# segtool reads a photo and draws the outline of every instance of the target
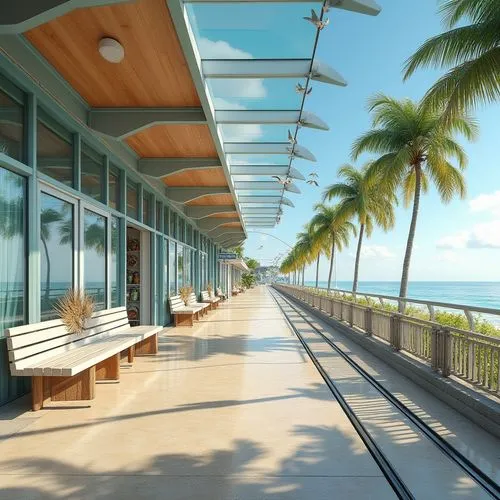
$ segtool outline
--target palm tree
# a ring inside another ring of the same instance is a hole
[[[474,121],[462,113],[457,113],[444,122],[441,113],[432,110],[424,103],[416,103],[408,99],[398,100],[382,95],[377,95],[369,101],[369,108],[373,116],[372,122],[374,129],[366,132],[353,143],[353,156],[356,160],[364,151],[382,155],[372,163],[368,175],[379,180],[379,187],[394,193],[398,187],[402,188],[405,204],[409,205],[413,199],[413,209],[403,265],[400,289],[400,297],[406,297],[407,293],[409,270],[421,194],[427,191],[430,181],[434,183],[443,202],[449,202],[456,193],[463,198],[466,191],[465,183],[462,173],[467,164],[467,157],[462,147],[454,139],[455,133],[459,132],[471,141],[477,135],[477,127]],[[454,157],[458,164],[458,169],[448,161]]]
[[[304,226],[304,231],[297,235],[297,262],[302,265],[303,271],[304,272],[305,265],[312,263],[312,261],[317,260],[316,271],[316,289],[318,285],[319,259],[321,254],[324,249],[320,234],[317,233],[313,224],[310,222]]]
[[[44,250],[47,268],[46,269],[46,283],[44,297],[45,308],[49,308],[50,304],[50,286],[51,264],[47,243],[51,236],[50,225],[61,220],[62,216],[60,212],[52,208],[48,208],[41,211],[40,220],[40,237]]]
[[[334,207],[321,204],[317,204],[314,208],[317,213],[313,218],[311,222],[315,226],[319,238],[323,239],[328,248],[326,253],[330,258],[330,263],[328,279],[328,285],[327,290],[330,291],[336,249],[340,251],[348,244],[350,235],[356,236],[356,227],[339,212],[339,207]]]
[[[491,102],[500,99],[500,2],[496,0],[445,0],[440,9],[444,23],[449,30],[428,40],[406,61],[404,79],[409,78],[417,68],[430,66],[442,68],[451,67],[449,71],[435,83],[426,95],[426,100],[438,109],[445,103],[446,115],[455,115],[481,102]],[[456,25],[468,20],[470,24],[456,27]]]
[[[335,198],[340,198],[337,217],[343,220],[357,217],[359,225],[359,234],[357,247],[352,291],[356,293],[358,284],[359,264],[363,239],[365,232],[367,237],[371,236],[375,224],[385,231],[393,227],[395,222],[393,206],[397,201],[394,193],[381,191],[376,180],[368,175],[369,163],[360,170],[351,165],[346,164],[339,169],[338,176],[344,181],[332,184],[325,189],[323,196],[325,201]]]

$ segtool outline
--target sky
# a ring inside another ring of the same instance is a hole
[[[428,38],[442,32],[437,0],[377,0],[383,10],[377,17],[365,16],[335,9],[329,11],[330,24],[321,32],[316,58],[336,69],[349,82],[346,88],[314,82],[304,109],[316,114],[331,126],[328,132],[301,128],[297,141],[315,154],[317,163],[294,160],[294,164],[305,176],[314,171],[319,175],[319,188],[297,181],[302,194],[286,193],[296,208],[285,207],[281,223],[273,229],[265,229],[271,236],[249,232],[244,253],[267,264],[289,249],[272,235],[293,246],[296,234],[313,215],[313,205],[320,201],[325,186],[337,181],[336,172],[343,163],[351,162],[350,153],[353,140],[370,128],[370,117],[366,107],[367,99],[378,91],[397,98],[420,99],[441,73],[434,70],[420,70],[408,81],[402,82],[402,69],[405,60]],[[469,165],[465,175],[468,187],[467,198],[443,205],[434,189],[422,197],[409,280],[480,281],[500,280],[500,119],[500,105],[485,105],[474,112],[480,127],[480,137],[473,144],[459,138],[469,157]],[[212,4],[210,13],[197,5],[191,15],[202,57],[311,57],[315,29],[300,17],[308,15],[312,4],[298,3],[259,7],[244,6],[215,11]],[[411,212],[400,205],[396,210],[396,227],[387,233],[377,230],[364,243],[359,278],[365,281],[399,281]],[[286,108],[295,104],[297,97],[290,81],[266,80],[242,81],[238,88],[224,80],[212,92],[217,109],[250,109],[265,105]],[[274,140],[286,131],[274,126],[264,131],[258,127],[237,130],[233,127],[224,132],[226,142],[244,134],[246,140]],[[356,240],[337,257],[337,280],[352,280]],[[327,279],[328,264],[324,258],[320,265],[320,279]],[[306,280],[314,278],[315,268],[306,269]],[[356,164],[361,165],[371,157],[365,154]]]

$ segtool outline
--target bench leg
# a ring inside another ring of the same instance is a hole
[[[50,395],[49,388],[43,376],[32,376],[32,410],[37,411],[41,409],[46,401],[50,400]]]
[[[32,377],[35,379],[43,379],[42,384],[39,380],[35,382],[35,389],[33,397],[34,403],[33,410],[43,408],[43,403],[50,399],[54,401],[68,401],[91,400],[95,398],[96,367],[94,366],[72,377]],[[42,386],[42,395],[43,399],[41,403],[42,406],[38,407],[40,403],[39,394],[41,384]]]
[[[198,319],[197,313],[190,313],[186,314],[176,314],[175,317],[175,326],[193,326],[193,318]]]
[[[135,353],[137,356],[154,354],[158,354],[158,334],[156,334],[136,344],[135,349]]]
[[[101,362],[96,365],[96,380],[100,381],[105,380],[119,380],[120,376],[120,361],[121,357],[120,354],[117,354]]]
[[[129,347],[127,351],[128,351],[128,363],[133,363],[135,354],[135,345],[130,347]]]

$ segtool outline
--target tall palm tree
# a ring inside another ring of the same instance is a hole
[[[323,239],[329,250],[325,253],[330,255],[330,263],[328,279],[328,292],[330,291],[335,255],[335,250],[342,250],[348,243],[350,235],[356,236],[356,227],[339,212],[339,207],[328,206],[323,204],[317,204],[314,208],[317,213],[313,218],[311,222],[315,227],[319,238]]]
[[[50,227],[53,223],[61,221],[62,217],[60,212],[52,208],[48,208],[41,211],[40,218],[40,239],[43,246],[46,260],[46,283],[44,295],[44,300],[46,309],[50,306],[50,284],[51,266],[51,262],[47,243],[50,239],[51,235]]]
[[[407,297],[408,278],[421,194],[427,191],[430,181],[434,183],[443,202],[448,202],[457,194],[463,198],[466,191],[465,182],[462,172],[467,166],[467,157],[463,149],[454,138],[455,133],[459,132],[471,141],[477,135],[477,126],[471,118],[459,112],[444,122],[440,112],[431,110],[425,103],[416,103],[408,99],[398,100],[380,94],[373,97],[368,104],[373,116],[372,121],[374,129],[367,132],[358,138],[353,145],[353,156],[356,160],[364,151],[382,155],[372,163],[368,173],[379,179],[379,186],[392,192],[401,186],[405,204],[409,205],[413,199],[413,209],[403,266],[399,297]],[[449,162],[450,158],[454,158],[458,164],[458,169]]]
[[[352,291],[356,293],[358,285],[359,265],[363,239],[365,232],[367,237],[371,236],[374,226],[378,225],[385,231],[393,227],[395,221],[393,205],[398,201],[392,192],[381,190],[378,181],[368,174],[369,163],[360,170],[351,165],[347,164],[339,168],[338,175],[343,182],[334,183],[326,188],[323,194],[324,200],[330,200],[334,198],[340,198],[337,210],[339,219],[349,219],[356,216],[359,224],[359,232],[355,263],[354,275]]]
[[[440,9],[446,27],[449,31],[429,39],[406,61],[404,79],[409,78],[417,68],[431,66],[441,68],[451,68],[427,93],[426,100],[436,107],[441,107],[444,101],[446,115],[454,115],[475,105],[480,102],[491,102],[500,99],[500,2],[496,0],[444,0]],[[465,21],[471,24],[457,26]]]
[[[297,235],[297,260],[304,267],[316,260],[316,288],[318,285],[319,259],[321,254],[324,249],[323,242],[321,239],[321,235],[317,233],[313,223],[310,222],[304,226],[304,231],[303,231]]]

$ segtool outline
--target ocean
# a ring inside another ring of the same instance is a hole
[[[500,309],[500,282],[491,282],[425,281],[414,281],[409,283],[408,292],[408,298],[412,298],[426,300],[482,307]],[[398,296],[400,283],[396,281],[360,281],[358,284],[358,291],[377,294]],[[352,290],[352,281],[336,281],[336,288],[347,290]],[[327,288],[327,281],[319,281],[319,287]],[[315,281],[305,281],[305,285],[310,286],[315,286]]]

